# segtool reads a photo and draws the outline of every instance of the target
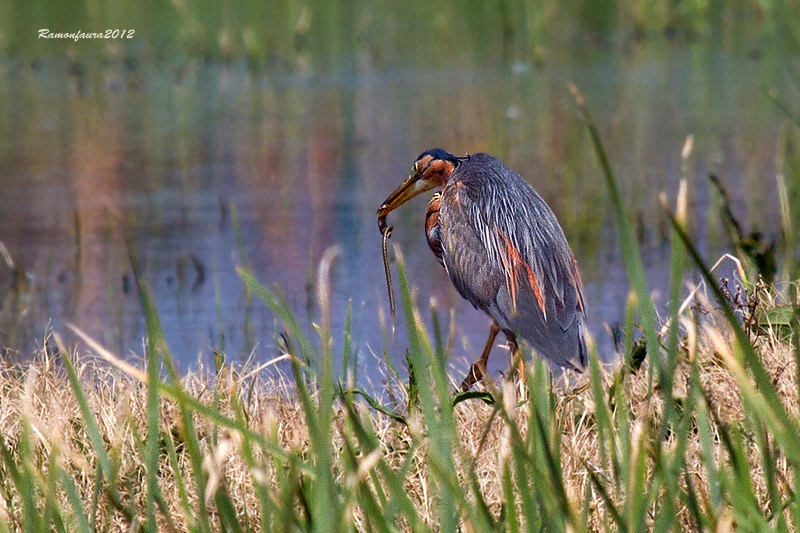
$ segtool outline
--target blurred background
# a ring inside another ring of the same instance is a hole
[[[0,345],[6,359],[28,358],[50,326],[63,332],[65,320],[74,323],[119,354],[141,353],[144,324],[121,228],[129,229],[171,348],[184,370],[222,350],[229,360],[269,360],[277,354],[281,327],[265,306],[246,293],[234,267],[244,264],[267,286],[277,286],[310,334],[318,319],[315,270],[322,255],[332,244],[341,247],[331,277],[332,331],[339,354],[347,307],[352,304],[354,344],[362,375],[379,380],[377,359],[385,349],[399,366],[406,350],[402,333],[392,340],[384,336],[388,306],[375,212],[385,197],[405,178],[418,153],[438,145],[456,154],[489,152],[523,175],[555,210],[581,267],[590,329],[605,359],[614,357],[607,329],[623,316],[628,287],[602,177],[586,131],[565,85],[571,81],[581,89],[592,109],[635,222],[656,303],[666,305],[669,230],[657,196],[663,190],[673,199],[682,174],[689,180],[692,233],[711,263],[733,246],[721,218],[722,195],[707,179],[713,172],[728,195],[730,211],[758,249],[782,253],[776,177],[800,162],[791,118],[768,96],[773,90],[787,102],[800,102],[800,3],[787,0],[638,0],[447,1],[285,0],[226,2],[179,0],[139,3],[122,1],[28,2],[10,0],[0,4],[0,261]],[[447,329],[453,309],[456,325],[451,357],[457,370],[478,355],[488,332],[488,319],[460,298],[425,243],[423,228],[426,201],[420,198],[389,216],[423,311],[434,298]],[[134,30],[132,38],[69,40],[38,38],[40,28],[56,32]],[[507,367],[507,357],[494,354],[495,370]],[[692,150],[680,155],[690,135]]]

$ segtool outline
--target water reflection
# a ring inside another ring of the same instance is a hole
[[[603,323],[621,320],[627,286],[603,186],[587,136],[564,87],[572,80],[583,90],[596,115],[647,252],[644,263],[654,288],[665,295],[668,232],[656,199],[660,191],[674,192],[681,172],[680,152],[687,134],[695,135],[694,154],[688,165],[695,234],[709,253],[718,253],[725,244],[705,178],[711,170],[723,178],[744,223],[774,234],[778,226],[773,178],[781,119],[760,88],[781,83],[780,56],[769,63],[704,45],[683,46],[655,43],[624,51],[565,50],[543,65],[514,61],[500,65],[426,67],[413,63],[382,67],[367,52],[341,58],[335,68],[287,73],[278,68],[255,72],[242,64],[119,67],[96,66],[75,73],[56,61],[35,67],[16,63],[0,81],[1,101],[13,102],[0,121],[0,236],[24,278],[1,266],[3,344],[27,354],[50,320],[73,322],[119,352],[140,351],[144,329],[121,228],[128,228],[156,301],[170,346],[185,366],[221,347],[234,357],[271,358],[280,328],[264,306],[247,298],[234,266],[248,264],[266,285],[276,284],[310,331],[316,316],[313,269],[328,246],[339,244],[343,251],[332,272],[333,331],[339,344],[348,302],[354,306],[355,341],[364,373],[376,377],[371,351],[381,351],[379,310],[387,308],[375,211],[380,201],[402,181],[418,152],[439,145],[454,153],[489,151],[526,177],[555,210],[581,266],[591,332],[606,340]],[[444,311],[454,308],[459,329],[453,357],[476,356],[486,336],[488,320],[459,297],[425,244],[422,228],[425,201],[420,199],[392,214],[393,241],[402,247],[423,308],[432,297]],[[402,358],[405,339],[397,338],[391,353]],[[600,341],[603,352],[610,353],[610,342]],[[497,369],[507,364],[495,355]]]

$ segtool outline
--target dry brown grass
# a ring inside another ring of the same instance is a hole
[[[30,458],[45,478],[54,460],[73,477],[87,509],[96,496],[97,465],[81,410],[59,359],[42,351],[26,364],[0,367],[0,425],[6,445],[19,456],[18,441],[27,419],[34,444]],[[143,446],[147,425],[147,388],[135,379],[92,355],[75,355],[79,376],[107,447],[116,464],[119,489],[125,501],[134,501],[143,522],[147,488]],[[249,428],[274,440],[284,449],[304,458],[309,452],[309,434],[300,404],[288,380],[274,375],[242,379],[248,370],[226,367],[217,374],[201,369],[183,377],[183,387],[193,396],[235,418],[237,405],[242,405]],[[709,408],[724,426],[738,426],[746,433],[756,497],[768,515],[769,500],[757,448],[738,391],[736,379],[726,367],[731,348],[725,324],[710,317],[698,332],[688,326],[697,342],[686,347],[676,373],[674,396],[680,399],[688,382],[692,359],[697,358]],[[561,462],[565,486],[575,508],[580,510],[589,480],[587,465],[602,479],[611,480],[615,474],[601,458],[595,424],[595,404],[590,388],[558,380],[556,418],[561,421]],[[267,460],[263,470],[254,471],[243,458],[240,434],[223,429],[201,416],[193,417],[205,461],[202,469],[209,475],[209,493],[222,484],[234,500],[240,518],[248,517],[255,529],[259,505],[253,482],[255,477],[277,492],[278,463]],[[470,400],[455,406],[461,453],[468,460],[457,464],[459,469],[473,467],[485,499],[495,517],[501,513],[503,494],[500,479],[504,462],[509,459],[509,427],[493,406]],[[411,449],[417,452],[406,480],[406,489],[424,522],[435,529],[437,524],[434,483],[425,455],[427,442],[423,425],[413,421],[407,427],[361,406],[363,416],[373,427],[388,463],[398,469]],[[666,454],[676,446],[670,435],[660,441],[655,431],[663,405],[658,382],[654,394],[648,394],[647,371],[621,378],[622,398],[630,412],[631,435],[641,437],[632,447],[633,453],[646,453],[651,475],[653,450]],[[796,419],[798,412],[797,370],[790,346],[773,335],[765,335],[754,342],[785,406]],[[161,459],[158,481],[170,513],[160,513],[160,527],[171,527],[164,517],[169,514],[177,531],[188,528],[172,466],[164,450]],[[174,439],[181,468],[188,472],[192,467],[181,443],[181,418],[176,402],[162,398],[160,423],[164,437]],[[14,528],[22,525],[20,498],[10,478],[7,465],[0,465],[0,516]],[[336,482],[350,483],[342,466],[345,435],[343,408],[335,406],[332,451]],[[698,431],[693,431],[685,449],[700,493],[709,493]],[[100,493],[97,529],[113,531],[130,530],[130,523]],[[524,432],[530,413],[529,404],[519,401],[519,389],[507,383],[501,387],[506,407]],[[606,505],[596,492],[590,500],[588,529],[599,530],[611,522]],[[780,490],[790,493],[794,483],[788,462],[778,455],[776,474]],[[718,465],[727,462],[727,455],[716,433],[712,448]],[[201,495],[187,481],[190,506],[196,507],[199,497],[211,501],[210,494]],[[686,508],[678,506],[678,518],[683,528],[693,527]],[[352,510],[355,526],[364,526],[360,508]],[[611,370],[605,377],[607,387],[616,379]],[[67,496],[61,493],[58,499],[68,508]],[[619,503],[625,494],[610,494]]]

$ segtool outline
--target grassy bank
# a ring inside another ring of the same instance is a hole
[[[488,383],[485,392],[452,396],[456,383],[447,374],[439,332],[427,330],[400,267],[405,317],[411,323],[409,361],[414,371],[409,383],[389,385],[377,399],[334,381],[326,323],[319,328],[319,343],[303,335],[288,308],[244,271],[244,283],[282,318],[291,376],[276,374],[258,366],[217,365],[179,378],[175,373],[145,286],[139,293],[149,322],[148,360],[135,365],[121,360],[84,335],[80,353],[66,349],[56,337],[48,339],[31,363],[0,369],[0,530],[147,530],[152,531],[347,530],[593,530],[691,529],[763,531],[796,529],[800,523],[797,468],[800,459],[797,364],[784,305],[766,285],[728,292],[715,302],[704,288],[688,295],[670,318],[653,323],[661,357],[645,356],[647,341],[627,342],[625,362],[604,370],[594,358],[588,376],[553,377],[539,361],[529,366],[525,387],[510,381]],[[631,298],[628,328],[631,333],[636,302]]]
[[[492,391],[493,405],[474,399],[451,406],[448,391],[453,388],[430,351],[432,376],[418,371],[417,406],[408,411],[410,389],[396,385],[379,400],[403,418],[400,422],[304,375],[304,365],[295,359],[296,382],[252,367],[201,369],[168,385],[147,386],[147,369],[128,369],[98,357],[44,349],[28,364],[0,369],[0,454],[0,528],[7,530],[48,528],[66,530],[183,530],[363,529],[505,529],[582,530],[660,528],[724,530],[734,525],[746,531],[798,527],[797,434],[780,436],[798,425],[797,366],[790,347],[777,329],[756,336],[754,346],[768,377],[770,390],[759,390],[739,364],[735,337],[715,307],[701,297],[693,309],[710,312],[698,320],[689,320],[670,383],[652,382],[651,372],[619,369],[607,373],[594,364],[590,377],[552,383],[541,364],[530,366],[526,390],[504,381]]]

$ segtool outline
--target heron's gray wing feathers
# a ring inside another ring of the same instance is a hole
[[[563,367],[582,369],[586,363],[586,351],[583,339],[583,301],[577,268],[563,232],[551,210],[540,196],[518,175],[490,156],[478,154],[459,167],[444,190],[441,213],[443,261],[453,282],[460,294],[476,307],[488,313],[505,329],[511,330],[526,340],[544,357]]]
[[[487,258],[486,250],[467,213],[459,209],[451,210],[444,208],[445,216],[440,215],[440,223],[445,225],[441,232],[441,242],[443,263],[455,287],[461,296],[470,302],[475,307],[491,315],[490,304],[504,282],[503,276]]]

